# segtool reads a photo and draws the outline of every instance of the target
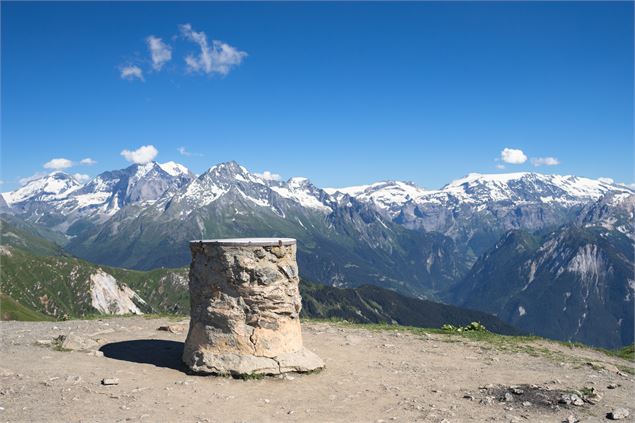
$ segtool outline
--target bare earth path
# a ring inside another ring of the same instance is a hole
[[[174,333],[156,330],[161,325],[175,325],[173,320],[132,317],[100,320],[36,323],[2,322],[0,352],[0,421],[71,422],[102,422],[125,421],[160,422],[413,422],[469,422],[494,421],[559,422],[572,415],[581,421],[606,421],[605,414],[617,407],[627,407],[632,413],[624,421],[633,421],[635,386],[632,375],[618,371],[612,365],[633,367],[632,363],[586,349],[572,349],[548,342],[537,342],[529,349],[501,349],[482,341],[476,342],[457,336],[438,334],[427,335],[393,330],[380,331],[325,323],[303,324],[304,343],[326,361],[327,369],[321,373],[247,381],[187,374],[180,363],[180,355],[186,332]],[[488,392],[478,387],[489,385],[534,385],[543,390],[595,388],[603,397],[595,404],[560,406],[556,409],[528,404],[520,394],[507,403],[496,398],[487,399]],[[90,350],[102,350],[105,356],[84,351],[57,351],[52,345],[37,345],[38,340],[47,341],[71,333],[98,341]],[[118,378],[118,385],[103,386],[102,378]],[[613,389],[606,388],[611,384],[619,385]]]

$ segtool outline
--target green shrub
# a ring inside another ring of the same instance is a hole
[[[479,322],[473,322],[463,327],[459,327],[449,324],[445,324],[442,326],[442,330],[448,332],[488,332],[487,328]]]

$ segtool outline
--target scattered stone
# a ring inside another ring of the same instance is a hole
[[[37,340],[36,343],[36,345],[41,346],[49,346],[54,342],[51,340]]]
[[[615,383],[611,383],[606,387],[609,389],[615,389],[619,387],[621,385],[619,385]]]
[[[602,370],[602,369],[615,373],[620,373],[619,369],[615,366],[611,364],[600,362],[587,362],[586,364],[591,367],[595,370]]]
[[[88,355],[98,357],[104,357],[104,355],[103,351],[95,350],[87,353]]]
[[[572,405],[579,406],[584,405],[584,400],[578,395],[574,393],[572,394],[566,394],[562,395],[558,402],[561,404],[569,405],[574,404]]]
[[[164,325],[166,326],[161,326],[156,329],[159,331],[166,331],[172,333],[182,333],[184,330],[184,326],[180,325]]]
[[[101,380],[101,384],[106,386],[117,385],[119,384],[119,379],[117,378],[105,378]]]
[[[532,403],[528,401],[525,401],[521,404],[525,407],[529,407],[533,404]]]
[[[507,402],[513,402],[514,400],[513,395],[511,393],[507,392],[504,395],[504,401]]]
[[[89,338],[82,337],[72,333],[67,334],[69,335],[60,335],[55,339],[55,343],[63,350],[76,351],[87,350],[95,348],[99,345],[97,342]]]
[[[616,408],[607,414],[606,417],[611,420],[620,420],[625,418],[629,416],[630,414],[629,410],[625,408]]]
[[[475,399],[474,396],[471,395],[467,393],[462,397],[465,399],[470,399],[468,400],[473,401]]]
[[[571,414],[565,420],[564,419],[562,423],[576,423],[580,421],[575,417],[575,416]]]
[[[525,392],[523,391],[525,390],[517,388],[513,388],[512,391],[512,393],[517,395],[521,395]]]
[[[486,396],[478,402],[481,404],[484,405],[491,405],[494,401],[494,397],[492,396]]]

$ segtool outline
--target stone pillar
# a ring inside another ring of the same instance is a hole
[[[192,257],[189,276],[191,315],[189,331],[184,347],[183,360],[193,371],[223,375],[242,376],[261,374],[278,374],[286,372],[309,372],[324,367],[322,360],[316,355],[303,347],[299,317],[301,302],[296,254],[296,240],[287,238],[243,238],[194,241],[190,242]]]

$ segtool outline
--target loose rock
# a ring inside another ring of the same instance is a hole
[[[111,385],[118,385],[119,383],[119,379],[117,378],[105,378],[101,380],[101,384],[104,385],[110,386]]]
[[[629,416],[630,414],[629,410],[625,408],[616,408],[607,414],[606,417],[611,420],[620,420],[625,418]]]
[[[164,325],[166,326],[161,326],[156,329],[159,331],[166,331],[172,333],[181,333],[184,331],[184,327],[180,325]]]

